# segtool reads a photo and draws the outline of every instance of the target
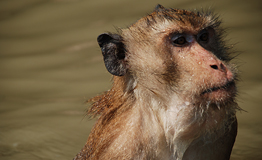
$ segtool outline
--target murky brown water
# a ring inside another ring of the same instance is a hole
[[[114,26],[124,27],[150,12],[159,1],[151,0],[135,0],[131,1],[113,0],[109,1],[95,0],[55,0],[51,1],[43,0],[0,0],[0,7],[0,138],[0,160],[27,159],[72,159],[85,143],[93,123],[84,117],[85,105],[85,100],[109,88],[111,77],[104,67],[101,54],[96,41],[97,35],[106,31],[115,31]],[[212,7],[219,13],[224,20],[224,26],[230,28],[228,37],[232,43],[237,43],[236,49],[243,53],[236,59],[239,63],[242,77],[239,86],[239,104],[246,112],[238,113],[239,125],[239,131],[231,160],[257,160],[262,159],[262,66],[262,4],[260,0],[229,0],[211,1],[197,0],[162,0],[161,4],[167,7],[190,9]]]

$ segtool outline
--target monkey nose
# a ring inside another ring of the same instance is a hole
[[[210,65],[211,68],[215,70],[218,70],[222,72],[226,72],[226,68],[223,63],[218,63],[220,64],[214,64]]]
[[[221,62],[214,64],[210,65],[210,66],[213,70],[221,72],[227,76],[225,77],[229,80],[231,80],[233,77],[233,75],[231,71],[227,69],[227,67]]]

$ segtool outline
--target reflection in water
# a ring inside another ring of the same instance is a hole
[[[71,159],[83,147],[93,123],[84,116],[86,107],[85,100],[109,88],[111,78],[104,67],[101,54],[96,43],[96,36],[105,31],[115,31],[114,25],[124,27],[152,10],[158,1],[133,1],[127,2],[114,0],[109,2],[99,0],[95,1],[65,0],[47,1],[41,0],[7,1],[0,1],[0,64],[1,68],[0,77],[0,127],[0,159]],[[202,1],[166,1],[160,2],[167,7],[191,9],[211,6],[219,13],[224,20],[224,26],[229,27],[229,37],[232,43],[240,42],[234,47],[243,52],[236,60],[240,66],[241,75],[239,103],[241,107],[249,112],[238,113],[239,125],[239,132],[232,156],[232,160],[245,159],[262,159],[261,149],[262,145],[261,129],[262,120],[261,116],[262,111],[261,107],[262,79],[261,64],[262,56],[260,52],[262,48],[260,44],[262,39],[261,24],[262,26],[260,1],[247,2],[234,0],[229,2],[223,0],[218,2]]]

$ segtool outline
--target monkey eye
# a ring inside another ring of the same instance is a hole
[[[200,40],[203,41],[208,41],[208,33],[204,33],[200,36]]]
[[[209,35],[208,31],[203,31],[205,32],[202,32],[198,38],[199,41],[204,42],[208,42],[209,40]]]
[[[187,42],[186,37],[182,36],[177,37],[179,36],[175,36],[171,38],[171,40],[174,46],[175,45],[181,46],[186,44]]]

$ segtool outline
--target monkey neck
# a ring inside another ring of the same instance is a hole
[[[189,102],[181,101],[175,94],[166,108],[168,108],[164,114],[166,115],[165,123],[165,130],[166,136],[174,151],[174,156],[179,159],[182,159],[183,156],[188,147],[199,141],[202,141],[204,145],[211,143],[215,141],[226,133],[235,119],[235,115],[236,103],[230,103],[218,106],[215,104],[203,103],[205,104],[192,104]]]
[[[188,147],[199,140],[203,140],[206,143],[214,141],[226,132],[226,127],[231,125],[226,123],[228,119],[234,117],[235,113],[235,108],[229,105],[236,105],[234,104],[227,104],[218,108],[213,105],[208,106],[200,105],[196,105],[183,101],[177,94],[167,91],[167,92],[151,90],[132,81],[127,82],[125,78],[121,77],[114,77],[114,83],[112,89],[108,91],[104,94],[91,99],[94,102],[88,113],[92,115],[100,114],[102,115],[99,119],[95,129],[91,132],[96,132],[95,137],[90,136],[89,141],[93,144],[89,146],[92,148],[103,148],[106,143],[111,146],[107,149],[115,153],[116,149],[113,146],[123,146],[128,145],[134,147],[138,146],[147,150],[146,152],[160,151],[164,153],[151,153],[157,156],[162,157],[168,155],[170,159],[182,159],[183,155]],[[104,136],[102,144],[93,143],[92,140],[97,138],[100,142],[100,136]],[[130,149],[130,155],[140,151],[139,149]],[[147,144],[153,144],[150,146]]]
[[[189,146],[200,141],[204,142],[201,144],[206,144],[211,143],[215,141],[222,136],[227,132],[231,125],[235,120],[235,112],[238,107],[236,103],[232,102],[228,103],[220,103],[212,104],[208,103],[195,104],[184,100],[175,93],[171,94],[166,92],[163,97],[160,93],[141,87],[137,87],[134,91],[135,97],[139,97],[136,101],[135,107],[148,108],[144,111],[150,110],[152,115],[156,120],[162,128],[166,139],[167,144],[173,150],[171,156],[175,159],[182,159],[183,155]],[[151,124],[152,122],[146,122]],[[160,135],[163,132],[159,132]]]

